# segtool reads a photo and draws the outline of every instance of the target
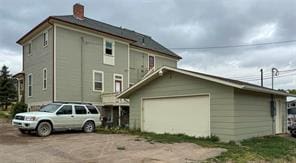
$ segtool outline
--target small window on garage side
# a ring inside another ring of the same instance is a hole
[[[93,106],[91,105],[87,105],[87,107],[90,113],[93,114],[98,114],[98,113],[97,109]]]
[[[108,55],[113,56],[114,55],[114,51],[113,48],[114,47],[113,43],[114,45],[113,41],[105,40],[105,54]]]
[[[74,106],[75,110],[75,113],[78,114],[86,114],[87,112],[84,106]]]
[[[67,115],[72,114],[72,105],[65,105],[56,113],[59,115]]]
[[[48,31],[47,31],[43,33],[43,45],[45,48],[48,44]]]
[[[28,45],[28,55],[30,56],[32,53],[32,45],[31,41]]]

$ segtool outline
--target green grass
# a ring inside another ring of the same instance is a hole
[[[7,111],[0,111],[0,118],[9,118],[10,116],[9,112]]]
[[[181,134],[174,135],[172,134],[160,134],[141,132],[138,130],[116,129],[110,129],[98,128],[96,133],[109,134],[128,134],[138,136],[145,139],[150,142],[169,143],[176,143],[187,142],[196,144],[204,147],[217,148],[222,148],[227,149],[227,152],[222,153],[220,156],[205,161],[210,162],[227,162],[231,161],[233,162],[264,161],[291,162],[296,161],[296,142],[283,137],[277,136],[271,136],[261,137],[249,139],[243,141],[239,144],[232,142],[227,143],[219,142],[217,137],[215,136],[204,138],[197,138],[188,136]]]

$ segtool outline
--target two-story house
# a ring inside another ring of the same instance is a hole
[[[73,15],[59,16],[50,16],[27,33],[16,42],[23,47],[23,67],[25,96],[24,100],[28,105],[30,110],[36,110],[42,105],[52,102],[59,101],[65,101],[93,103],[102,109],[106,117],[108,122],[118,125],[128,124],[129,108],[129,101],[116,99],[116,94],[127,88],[143,78],[146,73],[162,66],[176,67],[181,57],[166,48],[148,36],[125,28],[113,26],[84,16],[84,6],[76,3],[73,7]]]

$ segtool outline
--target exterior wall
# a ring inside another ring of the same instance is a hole
[[[96,103],[100,103],[100,98],[101,92],[93,92],[93,70],[102,71],[104,72],[104,93],[109,93],[114,92],[113,89],[114,85],[113,78],[114,73],[123,75],[123,89],[128,88],[128,45],[115,40],[115,66],[103,64],[103,38],[78,32],[62,28],[57,26],[56,53],[56,90],[56,100],[69,101],[79,101]],[[85,39],[83,44],[81,38]]]
[[[235,94],[234,98],[235,104],[234,114],[235,122],[235,140],[247,139],[247,138],[259,136],[270,135],[274,133],[275,127],[275,123],[273,127],[271,113],[270,109],[271,95],[253,92],[235,89]],[[286,113],[286,109],[280,108],[283,113],[284,117],[282,117],[284,130],[283,132],[286,132],[286,126],[287,122]],[[285,97],[276,97],[276,101],[279,102],[278,99],[285,106]]]
[[[143,97],[171,96],[183,95],[204,94],[210,94],[210,118],[211,134],[219,137],[222,141],[226,141],[234,139],[234,107],[234,89],[230,87],[200,79],[195,78],[177,73],[169,72],[158,78],[154,80],[131,95],[130,100],[130,128],[136,129],[140,128],[141,122],[141,101]]]
[[[41,32],[38,36],[31,40],[32,46],[31,51],[31,55],[28,55],[28,44],[25,44],[23,48],[23,55],[24,59],[23,66],[24,64],[25,82],[25,104],[26,102],[29,106],[35,105],[39,105],[42,103],[47,103],[52,101],[52,86],[53,66],[53,28],[48,29],[48,44],[45,48],[43,45],[43,36]],[[29,74],[32,73],[33,80],[32,81],[32,86],[33,84],[32,91],[32,97],[28,97],[28,74]],[[43,91],[43,69],[47,67],[47,89]]]
[[[155,67],[156,69],[162,67],[162,66],[177,67],[177,60],[164,57],[155,54],[143,52],[137,50],[131,49],[130,52],[130,82],[134,84],[135,83],[142,79],[144,75],[148,72],[148,55],[154,55],[155,57]]]

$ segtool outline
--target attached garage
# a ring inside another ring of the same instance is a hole
[[[143,113],[142,117],[143,121],[142,126],[143,131],[149,132],[162,133],[171,133],[175,134],[182,133],[186,133],[187,135],[199,137],[205,137],[210,136],[210,103],[208,95],[199,95],[197,96],[183,96],[152,98],[143,99]]]
[[[235,80],[179,69],[168,67],[162,67],[120,94],[118,97],[130,100],[130,112],[129,127],[132,129],[141,129],[141,131],[160,133],[183,134],[198,137],[205,137],[215,135],[219,137],[221,141],[240,140],[252,137],[283,133],[287,132],[286,119],[287,121],[286,104],[286,97],[291,95],[286,93]]]

